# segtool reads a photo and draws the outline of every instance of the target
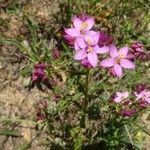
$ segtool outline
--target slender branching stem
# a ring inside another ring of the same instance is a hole
[[[81,118],[80,125],[81,127],[85,127],[85,118],[87,111],[87,109],[89,98],[88,90],[89,86],[89,68],[86,73],[85,84],[85,98],[84,102],[83,113]]]
[[[86,73],[86,77],[85,88],[85,102],[84,106],[85,112],[88,104],[89,99],[88,95],[89,81],[89,68]]]
[[[128,129],[127,125],[124,125],[127,133],[130,141],[132,145],[134,145],[131,135]]]

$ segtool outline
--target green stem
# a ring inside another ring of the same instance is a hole
[[[86,73],[85,86],[85,98],[83,112],[82,117],[80,123],[80,125],[83,129],[85,126],[85,118],[87,111],[88,99],[89,101],[88,94],[89,80],[89,68]]]
[[[128,129],[127,125],[124,125],[127,133],[130,141],[132,145],[134,145],[131,134],[130,133]]]
[[[86,108],[88,104],[88,93],[89,79],[89,68],[86,73],[86,77],[85,88],[85,102],[84,107],[86,112]]]
[[[67,25],[68,25],[71,19],[72,13],[72,0],[68,0],[68,6],[66,10],[67,12]]]

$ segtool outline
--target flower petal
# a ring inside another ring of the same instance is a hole
[[[84,39],[88,45],[93,45],[94,43],[93,36],[89,35],[90,34],[85,34],[84,37]]]
[[[121,78],[122,78],[123,74],[122,73],[122,69],[121,65],[117,64],[115,64],[114,67],[114,71],[115,71],[117,76]]]
[[[112,67],[114,64],[114,59],[112,58],[107,58],[105,59],[100,62],[100,66],[105,67]]]
[[[121,97],[116,97],[114,100],[114,102],[119,103],[122,101]]]
[[[116,58],[118,56],[117,47],[115,45],[111,45],[110,48],[110,55],[112,58]]]
[[[75,28],[69,28],[64,30],[66,34],[67,34],[73,37],[80,36],[80,30],[78,30]]]
[[[76,50],[80,50],[80,49],[77,42],[75,40],[74,45],[74,49]]]
[[[126,57],[128,53],[128,48],[129,50],[128,46],[126,46],[121,48],[120,48],[118,52],[119,56],[120,54],[125,56],[123,57],[125,58]]]
[[[135,68],[135,64],[131,61],[127,59],[121,59],[120,63],[123,68],[130,69],[134,69]]]
[[[109,47],[107,46],[99,47],[97,44],[94,48],[94,51],[99,54],[103,54],[108,52],[109,51]]]
[[[80,48],[82,48],[82,49],[87,47],[87,44],[85,42],[83,37],[77,37],[76,40],[77,43]]]
[[[100,35],[100,33],[98,31],[93,37],[94,42],[93,45],[99,44],[98,43]]]
[[[127,91],[123,93],[123,97],[125,98],[129,97],[129,92]]]
[[[95,45],[98,44],[100,33],[99,32],[91,31],[87,31],[87,32],[84,37],[86,42],[89,38],[91,41],[91,45]]]
[[[94,52],[90,52],[92,53],[88,53],[87,57],[90,64],[95,68],[97,66],[98,60],[97,54]]]
[[[150,98],[148,98],[150,97],[146,98],[146,100],[149,104],[150,102]]]
[[[123,95],[121,92],[116,92],[116,95],[121,98]]]
[[[81,28],[82,21],[76,16],[74,16],[72,20],[73,24],[76,29],[80,30]]]
[[[92,36],[96,36],[94,35],[98,32],[91,30],[90,30],[85,33]]]
[[[87,53],[85,49],[81,49],[83,50],[79,50],[75,52],[75,54],[74,59],[77,60],[81,60],[87,57]]]
[[[86,29],[87,30],[89,30],[93,27],[94,23],[95,22],[93,17],[88,17],[86,20],[86,22],[88,25]]]

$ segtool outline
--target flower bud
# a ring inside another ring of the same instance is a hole
[[[136,42],[131,43],[130,49],[130,53],[129,51],[130,55],[132,55],[133,59],[134,58],[144,59],[145,58],[145,54],[144,47],[142,43],[138,41],[134,41]]]
[[[66,34],[62,37],[64,37],[64,40],[69,46],[73,47],[74,45],[75,39],[71,36]]]
[[[140,99],[138,100],[138,104],[141,108],[146,109],[148,106],[148,102],[146,100]]]
[[[133,109],[127,108],[129,109],[125,109],[121,111],[121,115],[124,117],[130,117],[135,114],[136,110],[135,112],[135,109]]]
[[[81,65],[86,68],[93,68],[91,64],[89,63],[88,59],[84,59],[81,61]]]
[[[145,90],[146,89],[146,85],[144,84],[141,84],[137,85],[137,86],[135,90],[137,94],[138,94]]]
[[[100,35],[98,45],[101,47],[105,46],[104,45],[108,46],[112,44],[113,42],[113,40],[111,36],[104,32],[100,32]]]

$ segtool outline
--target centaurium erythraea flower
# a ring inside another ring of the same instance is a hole
[[[92,66],[92,67],[96,67],[98,62],[98,58],[97,54],[103,54],[109,51],[108,47],[106,47],[104,46],[100,48],[98,45],[99,36],[99,32],[95,32],[97,33],[94,33],[94,36],[88,35],[85,36],[85,42],[84,42],[81,40],[78,42],[79,46],[80,49],[76,50],[75,53],[74,59],[77,60],[82,60],[86,58],[87,58],[87,59]]]
[[[129,54],[131,54],[129,56],[133,58],[144,59],[146,55],[144,50],[144,46],[141,42],[137,41],[135,41],[131,43],[130,48]]]
[[[147,101],[149,104],[150,102],[150,90],[149,92],[146,88],[146,90],[144,90],[139,93],[136,92],[134,93],[136,97],[136,100],[142,100],[140,99]]]
[[[122,68],[129,69],[133,69],[135,68],[135,64],[130,60],[129,60],[127,56],[128,56],[128,48],[127,46],[123,47],[118,50],[117,49],[115,45],[111,45],[110,50],[110,58],[107,58],[103,60],[100,62],[100,66],[105,67],[113,68],[114,70],[114,71],[118,77],[122,78],[123,74]]]
[[[120,116],[127,117],[131,117],[136,111],[135,112],[135,108],[132,107],[133,102],[129,99],[129,92],[127,91],[123,92],[119,92],[119,91],[115,93],[116,94],[112,96],[114,97],[112,97],[114,102],[118,104],[119,104],[119,108],[118,112],[122,115]]]
[[[99,42],[98,43],[99,47],[108,46],[110,46],[113,42],[113,38],[109,35],[106,33],[101,31],[100,33]]]
[[[33,74],[32,75],[32,82],[34,83],[38,81],[47,81],[48,79],[48,77],[45,72],[46,65],[44,64],[42,64],[38,63],[40,64],[35,64],[34,67],[35,69]]]
[[[62,36],[64,37],[64,41],[71,47],[74,47],[75,39],[75,38],[69,35],[65,34]]]
[[[71,38],[73,39],[74,37],[74,44],[75,50],[77,46],[78,48],[78,42],[81,42],[81,39],[83,43],[84,42],[84,38],[91,30],[94,24],[94,18],[89,16],[84,17],[84,18],[80,16],[81,17],[74,16],[72,20],[73,26],[72,28],[67,28],[64,30],[67,35],[70,36],[70,40]]]
[[[129,96],[129,92],[125,91],[127,92],[116,92],[116,94],[113,100],[114,102],[119,103],[128,98]]]

